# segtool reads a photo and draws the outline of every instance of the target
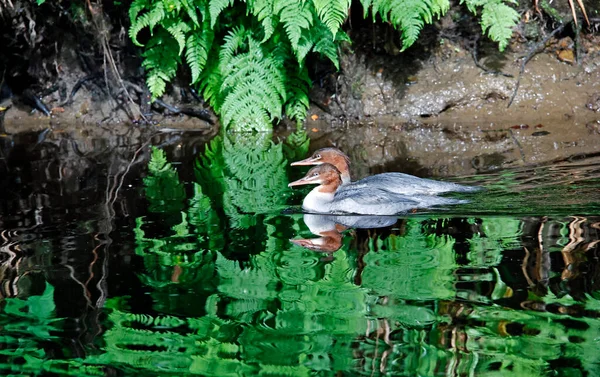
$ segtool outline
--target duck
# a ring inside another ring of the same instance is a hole
[[[421,178],[407,174],[395,172],[377,174],[372,176],[369,176],[358,181],[351,182],[349,167],[350,167],[350,161],[347,155],[337,148],[329,147],[317,150],[309,157],[303,160],[291,163],[291,166],[319,165],[327,163],[332,164],[340,171],[342,184],[341,183],[340,190],[370,189],[374,188],[386,190],[394,193],[406,195],[435,195],[453,192],[472,193],[484,189],[476,186],[467,186],[449,182],[443,182],[430,179]]]
[[[336,167],[328,163],[323,163],[310,169],[304,177],[288,184],[289,187],[311,184],[319,184],[303,200],[303,210],[313,213],[340,214],[383,215],[395,215],[408,212],[418,208],[428,208],[434,206],[467,203],[467,201],[428,195],[406,195],[400,194],[369,185],[356,187],[352,185],[341,190],[339,189],[342,184],[341,173]]]

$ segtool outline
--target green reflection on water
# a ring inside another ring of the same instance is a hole
[[[276,144],[264,135],[214,139],[195,163],[196,182],[185,185],[160,150],[154,150],[144,182],[149,214],[134,221],[135,251],[144,267],[136,272],[151,298],[151,307],[140,305],[136,298],[117,296],[109,298],[98,348],[82,358],[55,359],[44,350],[64,332],[63,322],[55,318],[54,291],[50,284],[41,295],[6,299],[1,315],[3,369],[33,374],[45,372],[79,375],[103,374],[108,367],[137,375],[276,376],[345,375],[457,376],[599,375],[600,295],[595,289],[585,293],[549,291],[549,281],[575,279],[598,235],[591,232],[597,224],[571,218],[546,218],[538,222],[512,217],[410,217],[402,220],[391,230],[366,236],[347,231],[340,249],[330,256],[294,245],[288,240],[307,232],[301,216],[280,214],[293,193],[287,188],[289,158],[298,159],[306,153],[306,140],[297,135],[293,145]],[[543,269],[544,259],[559,255],[565,260],[564,270]],[[511,265],[510,256],[517,251],[526,258]]]

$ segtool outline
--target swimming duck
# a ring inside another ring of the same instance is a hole
[[[355,182],[351,182],[349,169],[350,163],[349,157],[338,149],[330,147],[321,149],[314,152],[312,156],[300,161],[293,162],[291,166],[318,165],[328,163],[333,165],[340,171],[342,184],[339,190],[348,190],[368,188],[376,188],[386,190],[394,193],[406,195],[435,195],[450,192],[463,192],[467,193],[481,190],[481,187],[466,186],[448,182],[442,182],[429,179],[420,178],[410,175],[396,172],[379,174],[367,177]]]
[[[304,177],[289,184],[288,187],[310,184],[319,184],[305,198],[303,202],[303,210],[315,213],[341,214],[346,213],[372,215],[394,215],[407,212],[417,208],[426,208],[438,205],[447,205],[465,203],[465,201],[428,195],[417,195],[411,196],[400,194],[370,185],[345,185],[344,189],[339,189],[342,184],[341,173],[336,167],[328,163],[323,163],[310,169]]]

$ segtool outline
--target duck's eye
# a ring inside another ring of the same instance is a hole
[[[319,154],[318,153],[315,157],[317,158],[315,159],[321,159],[321,155]]]
[[[318,174],[320,173],[315,172],[314,174],[313,172],[313,176],[315,176],[315,177],[320,175]]]

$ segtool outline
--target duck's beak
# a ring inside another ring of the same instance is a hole
[[[291,163],[291,166],[298,166],[317,165],[321,163],[322,163],[319,158],[313,157],[312,156],[303,160],[298,161]]]
[[[289,241],[296,245],[311,249],[317,247],[317,245],[315,245],[311,239],[290,239]]]
[[[317,177],[310,176],[312,177],[306,177],[306,176],[298,180],[292,182],[288,184],[288,187],[304,185],[309,184],[316,184],[320,183],[319,179],[320,179],[317,175]]]

